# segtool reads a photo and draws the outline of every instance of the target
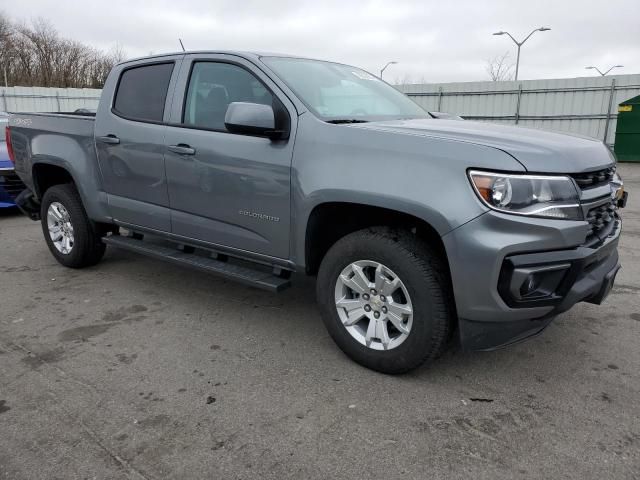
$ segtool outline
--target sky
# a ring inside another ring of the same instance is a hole
[[[516,47],[507,36],[492,36],[493,32],[505,30],[521,41],[531,30],[542,26],[552,28],[546,32],[537,32],[522,46],[519,79],[525,79],[591,76],[597,73],[583,68],[594,64],[602,70],[616,64],[625,65],[615,73],[640,73],[640,0],[475,0],[138,0],[88,0],[82,1],[60,0],[0,0],[0,8],[13,19],[27,21],[39,17],[49,20],[62,35],[105,50],[119,44],[128,58],[180,50],[178,38],[182,38],[187,50],[243,50],[285,53],[336,61],[358,66],[375,74],[389,61],[399,62],[385,70],[385,81],[410,83],[488,80],[487,60],[509,52],[509,61],[515,63]]]

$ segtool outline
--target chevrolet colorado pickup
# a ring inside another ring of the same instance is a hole
[[[317,275],[317,303],[329,334],[347,355],[364,366],[386,373],[401,373],[437,357],[456,335],[465,349],[494,349],[540,333],[556,315],[583,301],[600,304],[609,293],[620,265],[617,249],[622,224],[618,212],[627,200],[612,152],[599,140],[530,129],[471,122],[427,112],[391,86],[357,67],[296,57],[238,52],[192,52],[144,58],[117,64],[107,78],[96,115],[12,114],[6,136],[15,170],[28,187],[16,201],[32,219],[41,221],[44,237],[53,256],[63,265],[77,269],[98,263],[109,245],[211,272],[276,292],[290,285],[290,272]]]

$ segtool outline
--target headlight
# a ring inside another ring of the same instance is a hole
[[[531,216],[561,219],[582,220],[583,216],[579,203],[579,193],[572,179],[566,176],[554,176],[511,174],[478,171],[473,170],[468,173],[472,184],[480,199],[490,208],[506,213]]]

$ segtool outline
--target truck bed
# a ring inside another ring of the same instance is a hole
[[[84,136],[93,136],[93,127],[95,119],[95,114],[54,113],[16,113],[10,115],[9,122],[12,132],[19,132],[23,130],[41,131],[42,132],[68,134]]]
[[[72,164],[76,165],[75,172],[79,167],[86,171],[92,165],[96,164],[95,158],[94,135],[94,115],[65,113],[16,113],[9,116],[9,127],[15,159],[15,172],[32,192],[38,192],[34,185],[32,175],[34,166],[45,159],[47,164],[59,165]]]

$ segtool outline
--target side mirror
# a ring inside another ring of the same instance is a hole
[[[283,132],[276,130],[275,123],[275,116],[273,108],[269,105],[244,102],[233,102],[229,104],[225,117],[225,126],[229,132],[234,133],[254,135],[263,135],[273,139],[277,139],[282,137]]]

